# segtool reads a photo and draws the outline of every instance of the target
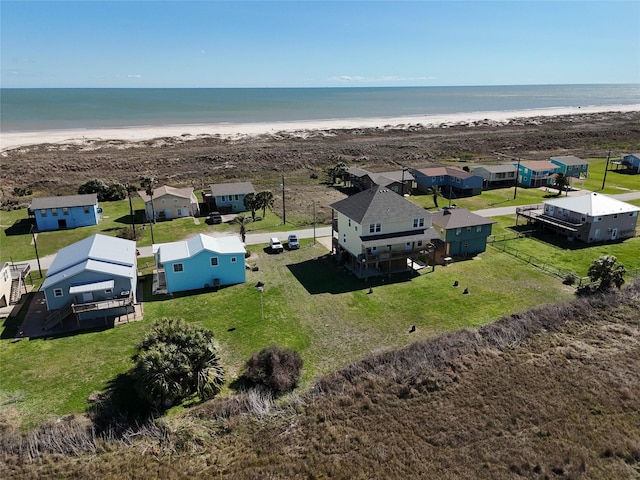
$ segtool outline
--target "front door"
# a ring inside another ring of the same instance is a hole
[[[617,228],[613,228],[611,234],[611,240],[615,240],[617,237]]]
[[[67,227],[67,223],[65,219],[59,219],[58,222],[58,228],[61,229],[66,229]]]

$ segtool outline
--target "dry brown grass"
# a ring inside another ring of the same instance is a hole
[[[183,417],[165,419],[117,441],[95,441],[83,452],[70,446],[51,448],[51,436],[42,434],[39,455],[25,454],[11,445],[30,443],[28,434],[3,444],[0,477],[15,478],[350,478],[600,478],[604,479],[639,478],[640,468],[640,283],[619,292],[583,298],[564,304],[548,306],[500,320],[483,328],[450,334],[375,356],[323,378],[303,397],[288,396],[276,403],[252,391],[236,398],[220,399],[195,408]]]

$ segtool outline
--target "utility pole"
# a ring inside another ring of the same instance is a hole
[[[605,183],[608,169],[609,166],[610,156],[611,151],[609,150],[607,158],[607,161],[604,173],[602,185],[601,189],[602,191],[605,187]]]
[[[285,196],[285,178],[283,174],[282,179],[282,200],[283,220],[283,225],[287,224],[286,223],[286,215]]]
[[[313,245],[317,244],[316,243],[316,217],[315,200],[313,203]]]
[[[517,170],[516,172],[514,188],[514,200],[516,199],[517,195],[517,189],[518,181],[520,166],[520,162],[521,160],[519,156],[518,159]]]
[[[37,246],[36,236],[34,231],[34,227],[32,224],[31,229],[31,233],[33,238],[33,242],[36,256],[38,266],[40,277],[41,279],[42,277],[42,273],[40,261]]]
[[[132,238],[135,242],[136,240],[135,221],[134,210],[133,212],[131,193],[131,187],[129,183],[127,183],[126,186],[129,203],[130,209],[130,215],[132,227]]]

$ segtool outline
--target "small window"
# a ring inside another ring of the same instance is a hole
[[[348,219],[348,226],[351,227],[351,219]]]
[[[54,297],[61,297],[63,296],[63,292],[62,289],[58,288],[56,289],[54,289],[53,294],[54,292]]]
[[[221,201],[224,202],[226,201],[226,195],[222,195],[221,197]]]
[[[468,232],[472,232],[470,231],[472,230],[470,226],[468,227],[466,227],[466,231]]]
[[[614,214],[613,218],[616,219],[618,218],[618,215],[616,214]]]
[[[413,227],[415,228],[424,227],[424,218],[417,218],[413,220]]]
[[[356,224],[354,227],[355,231],[358,231],[358,227]]]
[[[231,257],[230,259],[231,263],[235,263],[237,262],[237,258],[235,257]]]
[[[52,209],[52,216],[58,216],[58,210],[59,209],[56,208]]]
[[[184,271],[184,267],[182,263],[177,263],[173,265],[173,271],[176,273],[182,272]]]
[[[63,215],[67,215],[68,217],[69,213],[69,208],[63,207],[65,208],[62,208]]]
[[[46,209],[42,209],[41,208],[40,213],[42,217],[46,217],[47,215],[47,211]]]
[[[478,233],[482,231],[482,226],[480,225],[476,227],[476,232]]]
[[[90,207],[88,206],[84,206],[84,213],[87,214],[90,212]]]
[[[213,268],[214,267],[218,266],[218,257],[210,257],[210,264]]]
[[[161,203],[164,204],[166,203],[166,200],[165,199],[161,199]]]
[[[377,233],[381,232],[381,224],[379,223],[375,224],[370,224],[370,233]]]
[[[346,243],[347,238],[346,233],[343,233],[343,243]]]
[[[423,241],[422,240],[418,240],[420,241],[417,241],[416,245],[419,247],[421,247],[423,245]]]
[[[112,290],[110,287],[109,289],[105,289],[105,294],[112,294]]]
[[[462,230],[461,228],[457,228],[456,231],[456,235],[460,235]]]
[[[176,199],[174,199],[173,202],[176,203],[179,201]]]
[[[235,201],[239,201],[239,195],[237,194],[235,195],[234,196]]]

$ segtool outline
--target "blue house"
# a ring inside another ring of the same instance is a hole
[[[97,193],[66,196],[44,197],[34,198],[31,203],[29,210],[35,217],[37,227],[38,231],[48,231],[81,227],[94,225],[98,224],[101,211],[98,205]]]
[[[519,163],[518,182],[522,187],[541,187],[554,185],[555,181],[555,176],[561,169],[561,167],[549,161],[528,161]]]
[[[560,167],[558,173],[563,173],[565,176],[579,178],[588,175],[589,162],[574,156],[559,156],[557,157],[551,157],[550,162]]]
[[[244,204],[244,199],[247,194],[251,193],[256,194],[255,190],[253,186],[250,182],[238,182],[234,183],[211,184],[209,193],[204,195],[205,201],[209,206],[210,211],[218,211],[221,213],[234,213],[243,212],[247,210]]]
[[[632,154],[624,155],[622,160],[622,164],[626,166],[633,173],[640,173],[640,153],[634,153]]]
[[[41,289],[44,293],[47,307],[50,314],[45,324],[45,328],[51,328],[74,314],[79,327],[81,321],[95,318],[117,316],[133,312],[137,289],[137,261],[136,242],[124,239],[96,234],[59,250],[50,267]]]
[[[486,251],[486,239],[492,233],[492,224],[497,223],[493,220],[473,213],[465,209],[458,208],[441,210],[433,215],[433,225],[440,235],[440,241],[437,247],[441,256],[462,256],[473,255]]]
[[[430,193],[431,189],[438,188],[445,198],[455,198],[471,196],[481,194],[484,180],[481,176],[473,174],[456,167],[445,166],[421,169],[416,169],[412,170],[418,190],[424,193]]]
[[[157,270],[154,280],[153,293],[170,293],[242,283],[246,281],[245,264],[244,260],[246,251],[244,245],[239,238],[234,236],[220,237],[215,238],[204,234],[199,234],[187,240],[154,245],[153,247]]]

